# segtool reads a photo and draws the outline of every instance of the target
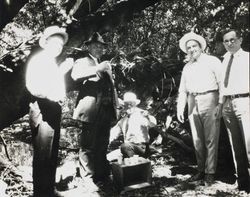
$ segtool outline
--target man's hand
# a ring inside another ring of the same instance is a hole
[[[97,71],[101,72],[110,71],[111,70],[111,66],[109,62],[110,61],[104,61],[100,63],[97,67]]]
[[[63,74],[67,73],[73,66],[74,65],[74,61],[73,58],[66,58],[66,60],[60,64],[60,69],[62,73]]]
[[[177,112],[177,119],[182,123],[184,123],[184,113]]]
[[[219,103],[216,107],[215,110],[215,115],[216,119],[220,119],[222,116],[222,107],[223,105]]]

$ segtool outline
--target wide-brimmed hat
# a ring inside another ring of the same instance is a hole
[[[39,40],[39,45],[43,48],[44,48],[47,42],[48,38],[54,35],[58,35],[62,36],[64,43],[65,44],[68,40],[68,33],[67,35],[66,30],[65,28],[61,28],[57,26],[49,26],[51,27],[46,28],[43,33],[40,39]]]
[[[107,45],[107,43],[105,43],[101,35],[97,32],[94,32],[96,33],[92,33],[94,34],[89,38],[90,39],[84,42],[86,46],[87,45],[88,45],[92,43],[100,43],[104,45]]]
[[[194,40],[200,43],[202,50],[204,51],[206,47],[206,40],[201,36],[193,32],[190,32],[186,34],[179,40],[179,46],[182,51],[186,53],[187,53],[186,48],[186,43],[190,40]]]
[[[126,92],[123,97],[123,102],[125,103],[132,102],[136,104],[137,106],[140,102],[140,100],[138,99],[137,98],[136,94],[132,93],[134,92]]]

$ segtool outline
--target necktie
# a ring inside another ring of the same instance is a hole
[[[234,57],[232,53],[231,56],[229,60],[226,72],[224,82],[224,87],[227,87],[228,85],[228,83],[230,72],[231,67],[233,60]]]

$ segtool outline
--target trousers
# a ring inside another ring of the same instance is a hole
[[[188,97],[188,116],[190,124],[195,151],[198,168],[198,171],[203,172],[207,174],[213,174],[216,172],[218,152],[218,147],[220,127],[220,121],[216,118],[215,113],[215,109],[218,104],[218,92],[212,92],[204,95],[200,95],[196,96],[190,95]]]
[[[29,114],[30,120],[30,124],[32,133],[33,155],[33,185],[34,197],[54,197],[55,173],[56,175],[57,162],[59,145],[60,131],[61,111],[61,107],[58,103],[51,101],[47,99],[35,98],[35,102],[30,104],[30,110]]]
[[[142,157],[147,157],[149,153],[149,144],[138,144],[127,142],[125,143],[123,143],[120,148],[121,152],[125,158],[129,157],[133,157],[134,155],[138,155]]]
[[[239,188],[248,189],[246,190],[250,191],[250,108],[250,100],[248,96],[243,98],[234,98],[236,99],[226,98],[226,99],[223,105],[222,115],[227,129],[232,150],[234,162],[238,177],[238,184]]]

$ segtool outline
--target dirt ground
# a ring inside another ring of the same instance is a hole
[[[60,144],[60,152],[59,163],[57,173],[57,188],[61,196],[90,197],[154,197],[170,196],[179,197],[191,197],[195,196],[200,197],[212,196],[221,197],[237,197],[245,197],[250,195],[237,189],[237,185],[233,170],[229,162],[219,159],[218,166],[218,171],[215,183],[210,186],[206,186],[202,181],[191,183],[185,181],[196,172],[195,156],[184,150],[173,142],[169,141],[167,145],[155,147],[159,152],[149,157],[152,168],[152,182],[151,186],[124,192],[125,191],[118,192],[111,177],[105,184],[98,184],[96,188],[76,176],[77,162],[77,157],[79,130],[72,127],[66,129],[62,127],[62,134]],[[8,128],[4,129],[1,134],[4,138],[7,145],[8,152],[12,162],[8,161],[3,144],[0,142],[0,171],[0,197],[6,192],[6,197],[12,197],[16,196],[21,197],[32,196],[32,178],[31,174],[32,154],[31,137],[29,128],[27,123],[17,123]],[[118,148],[114,146],[110,149]]]

